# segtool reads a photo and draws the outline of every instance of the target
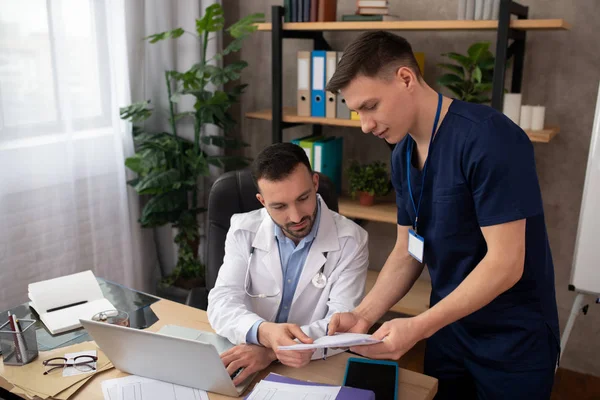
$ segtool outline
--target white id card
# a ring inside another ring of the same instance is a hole
[[[408,251],[412,257],[419,261],[419,262],[423,262],[424,242],[424,238],[418,235],[413,229],[409,229],[408,234]]]

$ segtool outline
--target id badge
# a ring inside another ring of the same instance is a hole
[[[422,263],[423,262],[424,242],[424,238],[418,235],[413,229],[409,229],[408,234],[408,251],[411,256],[417,260]]]

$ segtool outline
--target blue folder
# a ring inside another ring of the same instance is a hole
[[[335,186],[338,194],[341,193],[342,169],[343,141],[343,137],[328,137],[314,143],[313,150],[313,160],[312,164],[314,171],[322,173],[331,179]]]
[[[311,52],[311,75],[312,79],[311,86],[311,117],[321,117],[325,118],[326,114],[326,96],[325,92],[326,78],[326,51],[317,50]]]

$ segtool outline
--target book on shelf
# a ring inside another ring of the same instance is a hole
[[[357,8],[356,14],[365,15],[385,15],[389,14],[389,8],[387,7],[382,8],[374,7],[361,7]]]
[[[381,14],[379,15],[366,15],[352,14],[342,15],[342,21],[351,22],[349,21],[356,22],[381,21],[397,21],[401,19],[397,16],[388,14],[386,15]]]
[[[373,7],[384,8],[389,6],[389,1],[385,0],[357,0],[357,7]]]

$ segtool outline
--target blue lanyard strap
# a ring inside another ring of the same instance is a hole
[[[438,103],[428,150],[428,155],[423,168],[421,190],[418,202],[416,206],[412,192],[410,175],[412,152],[414,142],[410,136],[407,141],[406,156],[407,183],[410,197],[415,213],[415,220],[413,226],[415,233],[417,233],[417,227],[419,211],[424,190],[424,186],[429,156],[433,140],[439,120],[442,103],[442,97],[441,93],[438,93]]]

